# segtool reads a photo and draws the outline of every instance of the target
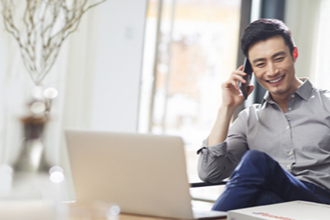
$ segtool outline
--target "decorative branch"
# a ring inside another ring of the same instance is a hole
[[[96,0],[92,3],[89,2],[92,0],[25,0],[1,0],[2,12],[5,28],[15,39],[18,43],[23,61],[28,73],[35,85],[40,85],[43,80],[47,75],[54,64],[64,40],[71,34],[76,31],[83,15],[92,8],[106,1],[107,0]],[[24,14],[19,10],[24,10]]]

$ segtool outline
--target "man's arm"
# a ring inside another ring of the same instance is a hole
[[[198,163],[198,172],[200,179],[206,182],[213,183],[217,183],[230,176],[232,172],[235,168],[239,162],[244,153],[249,149],[247,142],[246,133],[246,123],[248,115],[247,112],[242,112],[232,125],[230,127],[227,138],[224,142],[211,146],[207,146],[208,139],[204,140],[203,144],[203,148],[199,150],[200,157]]]
[[[235,132],[229,136],[228,141],[224,141],[227,139],[230,123],[235,109],[244,102],[244,98],[238,88],[238,80],[245,82],[243,78],[245,74],[242,70],[244,66],[242,66],[233,72],[228,80],[222,84],[222,94],[223,98],[222,103],[219,109],[216,121],[207,140],[203,144],[203,148],[197,152],[201,154],[199,159],[198,170],[199,177],[204,181],[215,183],[223,179],[227,178],[238,163],[242,155],[246,150],[246,140],[238,130],[236,135]],[[245,120],[236,121],[236,127],[240,128],[244,124]],[[249,86],[249,95],[253,90],[253,86]],[[227,142],[231,143],[228,149]]]
[[[209,135],[207,145],[209,146],[213,146],[220,143],[224,142],[226,139],[228,134],[228,130],[230,125],[231,119],[235,110],[235,108],[225,107],[227,106],[221,106],[218,111],[218,113],[216,121]]]
[[[242,78],[247,74],[243,72],[242,73],[243,65],[235,71],[233,71],[228,80],[222,84],[222,103],[219,109],[216,121],[212,129],[208,138],[208,146],[212,146],[223,142],[226,140],[228,133],[229,126],[233,115],[236,108],[242,104],[245,100],[240,91],[238,87],[238,80],[242,81],[243,83],[247,82]],[[254,86],[250,84],[249,89],[249,95],[253,90]]]

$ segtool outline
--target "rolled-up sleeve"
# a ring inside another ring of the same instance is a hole
[[[231,125],[227,139],[223,142],[213,146],[207,146],[207,139],[203,141],[203,145],[197,152],[200,156],[199,155],[198,168],[198,172],[200,179],[206,182],[213,183],[217,183],[230,176],[233,171],[239,162],[243,155],[248,149],[245,132],[244,120],[244,116],[240,115],[236,121]]]

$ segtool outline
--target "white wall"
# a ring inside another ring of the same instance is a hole
[[[66,78],[65,93],[66,94],[65,101],[63,127],[74,127],[87,128],[98,130],[118,131],[133,132],[137,130],[138,122],[139,96],[140,87],[145,23],[147,6],[147,0],[108,0],[90,11],[83,17],[81,24],[77,32],[72,35],[69,40],[69,49],[67,50],[69,61]]]
[[[292,32],[295,43],[298,48],[298,58],[296,62],[296,73],[298,77],[305,77],[312,78],[315,70],[315,63],[314,59],[316,54],[318,30],[319,16],[321,8],[321,4],[322,0],[286,0],[285,18],[285,22]]]
[[[143,48],[144,30],[147,6],[147,0],[121,0],[119,1],[108,1],[99,11],[100,20],[99,23],[99,33],[97,39],[97,45],[96,62],[92,108],[91,128],[99,130],[127,131],[131,132],[137,130],[138,118],[139,101]]]

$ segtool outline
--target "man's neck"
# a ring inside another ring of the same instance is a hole
[[[286,113],[287,109],[287,105],[289,98],[289,96],[276,96],[276,94],[274,98],[274,95],[271,95],[273,101],[278,104],[284,113]]]
[[[302,85],[305,80],[306,79],[300,79],[296,78],[296,82],[293,84],[296,85],[292,87],[292,90],[290,90],[284,93],[280,94],[270,94],[273,101],[278,104],[284,113],[286,113],[287,109],[287,104],[291,94],[296,91],[299,87],[300,86]]]

